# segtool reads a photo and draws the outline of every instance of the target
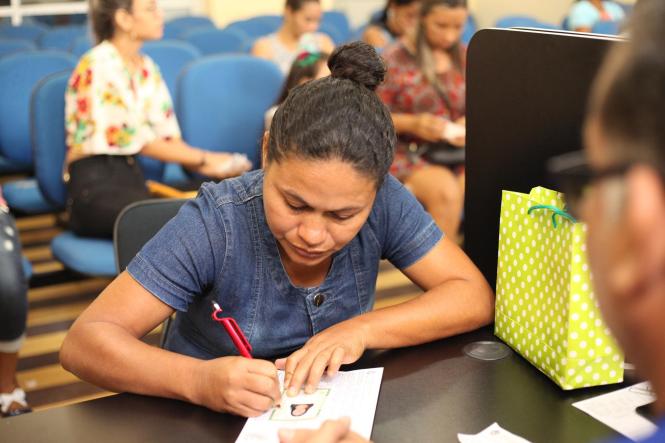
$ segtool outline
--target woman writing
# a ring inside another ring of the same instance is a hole
[[[281,400],[276,369],[285,369],[287,395],[314,391],[324,373],[334,375],[342,364],[354,363],[366,349],[382,349],[413,345],[475,329],[491,321],[493,314],[493,294],[480,272],[451,240],[444,236],[413,196],[388,173],[396,140],[390,115],[373,91],[386,73],[380,58],[368,44],[358,42],[336,49],[328,63],[333,75],[295,87],[277,111],[268,136],[264,139],[264,169],[216,184],[204,184],[197,199],[190,202],[139,253],[124,272],[111,283],[73,325],[60,352],[64,367],[86,380],[110,389],[176,398],[244,416],[258,416]],[[378,267],[380,259],[386,258],[426,292],[410,302],[372,311]],[[235,320],[252,345],[254,359],[241,358],[223,328],[210,319],[212,301],[219,304]],[[148,346],[139,339],[174,312],[178,311],[163,350]],[[272,362],[274,356],[288,356]]]

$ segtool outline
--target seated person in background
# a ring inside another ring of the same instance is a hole
[[[581,32],[590,32],[595,24],[600,21],[619,21],[625,19],[625,14],[623,8],[613,1],[597,0],[577,0],[572,6],[568,15],[567,21],[567,25],[570,30]]]
[[[374,21],[369,23],[363,34],[362,39],[373,46],[378,50],[381,50],[401,37],[413,38],[418,22],[420,7],[420,0],[388,0],[387,4],[382,14]]]
[[[319,53],[301,52],[292,65],[278,100],[275,105],[268,110],[265,115],[265,128],[269,131],[274,114],[278,107],[286,98],[289,92],[292,88],[308,81],[321,78],[330,75],[330,71],[327,65],[328,54],[324,53]]]
[[[334,48],[334,43],[326,34],[315,32],[318,30],[322,15],[320,0],[286,0],[283,24],[276,32],[257,40],[252,49],[252,55],[269,60],[277,64],[284,75],[288,73],[294,60],[302,51],[313,52],[321,52],[330,54]]]
[[[383,55],[387,65],[386,82],[377,89],[378,94],[390,110],[398,136],[398,144],[391,172],[409,188],[432,216],[442,230],[451,238],[455,238],[458,232],[463,207],[464,189],[462,181],[449,168],[429,163],[423,156],[423,151],[445,143],[463,147],[465,143],[464,117],[465,113],[465,48],[460,40],[468,13],[465,0],[424,0],[421,10],[421,17],[415,41],[400,41],[386,49]]]
[[[162,13],[154,0],[90,0],[90,18],[98,44],[81,58],[71,77],[66,94],[66,122],[68,151],[66,161],[68,176],[68,209],[71,229],[80,236],[111,237],[115,218],[126,205],[149,197],[142,172],[135,157],[139,153],[162,161],[179,163],[193,171],[209,177],[222,178],[238,175],[250,169],[251,165],[244,155],[209,152],[189,146],[181,138],[170,95],[157,67],[151,59],[139,52],[144,41],[161,38],[163,29]]]
[[[218,184],[204,184],[195,200],[188,201],[177,215],[144,247],[129,265],[78,318],[64,341],[60,355],[63,366],[88,381],[113,390],[176,398],[243,416],[259,416],[281,400],[277,370],[284,369],[286,395],[315,392],[322,374],[335,375],[341,365],[356,362],[366,349],[386,349],[414,345],[476,329],[492,321],[494,297],[482,274],[454,242],[444,236],[413,195],[388,173],[396,140],[390,114],[374,92],[386,71],[374,48],[360,41],[337,48],[328,61],[332,75],[295,87],[275,114],[270,132],[264,138],[264,168]],[[409,302],[372,311],[380,259],[387,259],[426,292]],[[240,357],[225,330],[211,319],[212,302],[218,303],[246,335],[253,349],[253,359]],[[139,339],[177,311],[163,350],[147,345]],[[274,362],[270,358],[289,355]]]
[[[13,219],[4,200],[0,188],[0,416],[5,417],[17,415],[31,411],[25,399],[25,392],[19,387],[16,377],[16,373],[19,350],[25,338],[26,322],[28,305],[27,296],[27,287],[22,266],[21,251],[19,240],[19,234]]]

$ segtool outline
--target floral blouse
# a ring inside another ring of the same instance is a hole
[[[65,96],[66,106],[65,115],[67,135],[68,157],[70,161],[86,156],[103,154],[114,155],[135,155],[147,144],[159,138],[180,138],[180,131],[173,109],[172,101],[165,83],[156,64],[148,56],[142,55],[141,66],[132,76],[116,48],[109,41],[104,41],[85,54],[80,60],[69,81]]]
[[[440,75],[440,79],[447,91],[447,102],[432,84],[428,81],[418,65],[415,55],[400,41],[386,48],[383,55],[387,68],[385,81],[377,88],[377,93],[392,113],[415,114],[428,113],[454,121],[466,115],[465,63],[466,65],[465,48],[461,47],[462,65],[460,70],[454,69]],[[415,137],[405,134],[398,134],[398,141],[395,159],[391,172],[401,180],[414,169],[427,165],[419,155],[408,154],[410,145],[415,146],[423,142]]]

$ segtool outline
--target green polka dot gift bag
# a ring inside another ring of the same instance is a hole
[[[623,378],[623,356],[602,319],[593,292],[585,245],[586,225],[578,222],[566,212],[562,193],[536,186],[529,194],[503,191],[500,219],[496,301],[495,334],[548,376],[565,390],[621,382]]]

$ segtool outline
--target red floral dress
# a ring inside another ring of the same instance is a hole
[[[147,144],[158,138],[180,138],[180,130],[174,114],[170,95],[157,66],[148,56],[142,56],[141,68],[132,74],[127,69],[116,48],[109,41],[104,41],[85,54],[80,60],[69,81],[65,97],[66,105],[65,116],[67,133],[68,157],[70,161],[87,156],[103,154],[116,155],[136,155]]]
[[[416,114],[428,113],[454,121],[465,116],[465,97],[466,93],[464,72],[466,63],[465,48],[461,47],[462,63],[461,70],[454,69],[440,75],[440,80],[448,92],[448,104],[437,90],[426,78],[418,65],[415,55],[400,41],[385,50],[383,54],[387,67],[387,74],[384,83],[377,88],[377,93],[392,113]],[[404,180],[414,171],[428,164],[421,156],[409,150],[424,141],[408,134],[398,134],[398,142],[391,173],[400,180]]]

